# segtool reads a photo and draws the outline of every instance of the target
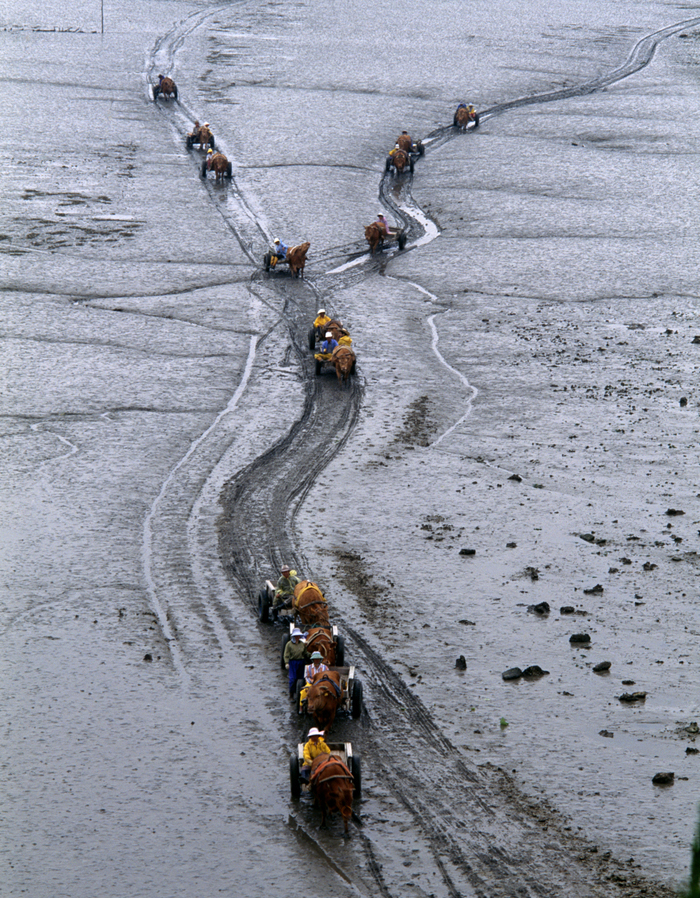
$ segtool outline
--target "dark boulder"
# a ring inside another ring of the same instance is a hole
[[[594,665],[593,672],[600,673],[609,671],[611,667],[611,661],[603,661]]]
[[[541,616],[547,616],[550,612],[550,608],[549,604],[545,601],[542,602],[535,605],[528,606],[528,612],[531,612]]]
[[[504,681],[507,681],[519,679],[523,673],[521,669],[517,667],[514,667],[507,670],[502,673],[502,677]]]
[[[467,663],[464,655],[460,655],[457,659],[455,665],[455,669],[463,671],[467,669]]]
[[[656,785],[670,785],[674,783],[675,778],[675,774],[672,772],[660,772],[655,774],[651,782]]]
[[[522,671],[522,677],[529,679],[536,679],[549,674],[549,671],[543,669],[537,665],[533,665],[526,668]]]
[[[584,645],[590,643],[591,639],[590,634],[584,634],[581,633],[577,634],[573,634],[568,641],[572,644],[582,644]]]
[[[645,701],[648,692],[636,692],[634,693],[624,693],[618,697],[619,701],[625,703],[633,703]]]
[[[597,584],[590,588],[583,590],[584,594],[589,595],[598,595],[603,594],[604,588],[601,584]]]

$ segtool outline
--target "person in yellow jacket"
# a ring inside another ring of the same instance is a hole
[[[326,314],[326,310],[322,308],[323,309],[319,309],[318,314],[316,318],[313,323],[313,327],[319,330],[325,329],[326,325],[331,322],[331,318]]]
[[[313,760],[320,755],[326,753],[330,754],[330,749],[324,739],[324,731],[321,731],[316,728],[310,728],[308,735],[308,739],[304,747],[304,763],[300,771],[300,775],[301,779],[308,783]]]

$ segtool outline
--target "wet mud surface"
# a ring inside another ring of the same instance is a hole
[[[341,23],[332,10],[300,6],[154,4],[100,24],[99,12],[47,5],[3,22],[6,118],[31,109],[23,144],[3,138],[8,200],[0,219],[4,298],[3,468],[8,486],[3,533],[2,655],[4,814],[0,835],[7,895],[285,894],[291,870],[303,869],[304,888],[339,895],[670,895],[685,873],[697,796],[696,721],[697,399],[694,393],[697,275],[694,184],[699,20],[671,5],[577,3],[542,16],[519,3],[502,3],[464,22],[459,4],[438,4],[429,36],[411,4],[401,28],[353,3]],[[256,622],[257,590],[284,560],[323,585],[365,689],[362,719],[337,721],[334,736],[350,739],[363,758],[363,792],[346,842],[337,821],[325,832],[310,802],[289,799],[288,758],[306,727],[289,705],[278,656],[283,630]],[[358,353],[358,376],[346,387],[313,373],[305,332],[321,304],[347,321]],[[234,168],[230,184],[203,183],[183,138],[194,117],[208,121]],[[268,241],[274,236],[312,244],[304,282],[258,268]],[[409,232],[408,251],[369,259],[361,233],[380,205]],[[402,127],[426,142],[412,179],[382,175],[386,150]],[[458,135],[448,126],[456,102],[469,99],[483,112],[479,131]],[[180,102],[152,102],[147,88],[160,70],[174,75]],[[535,664],[548,674],[505,682],[502,671]],[[671,788],[650,783],[661,769],[676,772]],[[639,691],[647,697],[629,705],[618,696]]]

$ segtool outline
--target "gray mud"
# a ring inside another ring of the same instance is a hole
[[[288,894],[291,886],[332,895],[667,896],[685,875],[699,789],[691,723],[699,714],[695,684],[698,397],[694,392],[697,280],[696,190],[699,20],[676,4],[576,2],[543,11],[513,0],[469,8],[446,1],[427,7],[409,1],[397,22],[395,7],[175,3],[106,6],[103,36],[98,5],[30,4],[2,14],[2,112],[23,134],[4,128],[0,225],[3,290],[2,470],[5,490],[0,616],[3,724],[2,894],[31,896]],[[324,833],[311,803],[289,799],[288,757],[307,725],[289,707],[278,652],[283,629],[256,622],[256,590],[283,560],[322,584],[364,686],[365,713],[336,727],[363,755],[363,793],[347,842],[337,821]],[[348,388],[312,373],[305,331],[320,304],[343,316],[355,340],[360,372]],[[208,121],[234,168],[224,187],[199,179],[200,154],[183,147],[193,117]],[[304,282],[260,272],[261,254],[272,236],[312,244]],[[408,251],[370,260],[361,234],[381,204],[411,234]],[[385,153],[402,127],[427,143],[413,178],[382,177]],[[484,114],[478,132],[457,135],[448,126],[458,101],[471,99]],[[176,78],[179,103],[152,102],[148,85],[161,70]],[[503,670],[537,664],[550,673],[539,679],[503,682]],[[651,785],[659,770],[675,771],[673,787]],[[644,703],[624,705],[618,695],[646,691]],[[569,644],[574,632],[591,635],[589,648]]]

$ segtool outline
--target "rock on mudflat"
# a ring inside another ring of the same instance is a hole
[[[607,729],[604,729],[599,732],[599,736],[600,735],[607,738],[614,738],[614,733],[606,730]]]
[[[457,659],[455,665],[455,669],[463,671],[467,669],[467,663],[464,655],[460,655]]]
[[[618,698],[620,702],[627,703],[632,703],[644,701],[647,695],[647,692],[637,692],[633,693],[625,693],[621,694]]]
[[[590,634],[584,634],[581,633],[577,634],[573,634],[568,641],[572,644],[582,644],[584,645],[590,643],[591,639]]]
[[[685,751],[687,755],[694,755],[699,753],[700,751],[698,748],[694,747],[688,746]]]
[[[522,677],[529,679],[536,679],[549,674],[549,671],[544,670],[537,665],[533,665],[528,667],[522,671]]]
[[[507,670],[502,673],[502,680],[507,681],[518,679],[523,675],[523,671],[519,667],[514,667]]]
[[[473,556],[476,554],[476,550],[471,548],[463,548],[458,552],[462,556]]]
[[[531,612],[541,616],[547,616],[550,612],[550,608],[549,604],[545,601],[535,605],[531,605],[527,607],[528,612]]]
[[[510,480],[518,483],[522,482],[522,477],[516,473],[507,478]]]
[[[673,772],[660,772],[655,774],[651,782],[656,785],[670,785],[674,783],[675,775]]]
[[[684,511],[679,509],[669,508],[666,512],[667,517],[668,516],[680,516],[685,514],[685,512]]]
[[[599,673],[608,671],[611,667],[611,661],[603,661],[596,664],[593,668],[593,672]]]
[[[574,606],[562,606],[560,609],[560,614],[563,615],[574,614],[575,610]]]
[[[601,584],[597,584],[590,588],[583,590],[584,594],[589,595],[598,595],[603,594],[604,588]]]

